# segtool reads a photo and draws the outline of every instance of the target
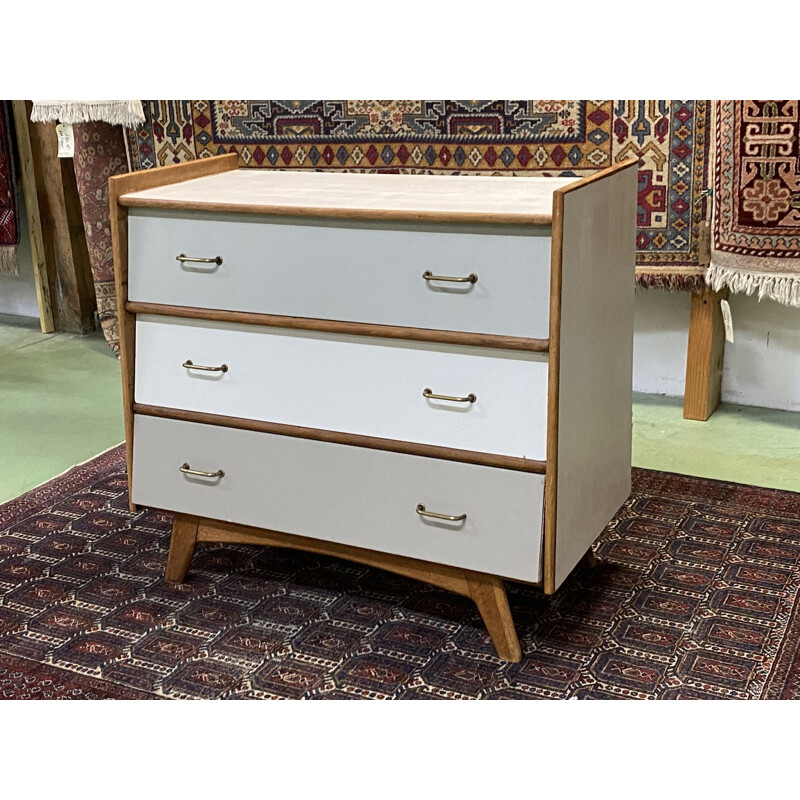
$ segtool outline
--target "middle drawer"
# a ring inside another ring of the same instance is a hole
[[[150,405],[531,459],[546,460],[547,356],[543,354],[306,331],[139,314],[136,324],[135,402]],[[425,394],[442,395],[456,399],[438,399]]]

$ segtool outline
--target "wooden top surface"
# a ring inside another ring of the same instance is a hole
[[[390,219],[548,224],[552,221],[553,191],[577,182],[578,178],[519,178],[499,177],[276,171],[261,169],[239,169],[121,195],[119,203],[131,207],[177,208],[225,212]]]

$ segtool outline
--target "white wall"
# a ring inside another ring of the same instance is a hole
[[[0,314],[11,314],[38,318],[39,314],[36,295],[26,211],[22,192],[18,190],[18,224],[20,228],[20,243],[18,248],[19,276],[0,274]]]
[[[769,300],[759,301],[754,297],[733,294],[729,300],[733,317],[734,343],[726,342],[725,349],[722,389],[722,402],[800,411],[800,309],[786,307]],[[681,396],[684,390],[690,297],[689,293],[637,289],[635,305],[634,365],[634,391]]]

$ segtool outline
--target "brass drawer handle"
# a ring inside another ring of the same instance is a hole
[[[179,471],[185,474],[211,478],[220,478],[224,477],[225,473],[223,469],[220,469],[214,472],[208,472],[192,469],[189,464],[185,462],[179,467]]]
[[[420,503],[416,507],[416,513],[421,516],[429,517],[439,519],[450,521],[462,521],[466,519],[467,515],[466,513],[459,515],[449,515],[427,511],[425,505]]]
[[[465,277],[460,277],[436,275],[433,274],[429,271],[425,271],[422,275],[423,279],[427,281],[436,281],[457,282],[461,283],[466,282],[474,284],[479,280],[477,274],[473,273]]]
[[[207,366],[194,364],[191,360],[187,360],[182,365],[184,368],[189,369],[199,370],[213,372],[227,372],[229,368],[227,364],[223,364],[217,367]]]
[[[473,403],[477,401],[477,396],[472,393],[464,397],[443,395],[439,394],[434,394],[430,388],[425,388],[422,393],[425,398],[451,401],[456,402],[466,402]]]
[[[192,257],[182,253],[176,257],[176,260],[182,263],[213,263],[220,266],[223,262],[222,257],[218,256],[212,258],[204,257]]]

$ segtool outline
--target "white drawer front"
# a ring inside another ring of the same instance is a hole
[[[547,356],[541,354],[301,331],[206,321],[139,315],[137,319],[135,399],[138,403],[329,430],[540,460],[546,460]],[[465,397],[473,393],[477,399],[472,403],[423,398],[425,388],[436,394]],[[227,366],[227,371],[212,373],[181,366],[188,360],[200,366]]]
[[[549,227],[450,226],[304,221],[271,217],[130,209],[129,218],[129,297],[132,301],[410,327],[547,339],[548,335],[550,232]],[[454,277],[479,276],[475,284],[423,280],[425,272]],[[221,264],[182,264],[175,259],[180,255],[223,259]]]
[[[544,476],[534,474],[255,432],[137,415],[135,419],[132,499],[137,504],[322,539],[528,581],[539,581]],[[422,518],[415,510],[420,502],[429,511],[468,517],[459,523]],[[224,469],[223,478],[189,477],[178,470],[183,463],[206,473]]]

